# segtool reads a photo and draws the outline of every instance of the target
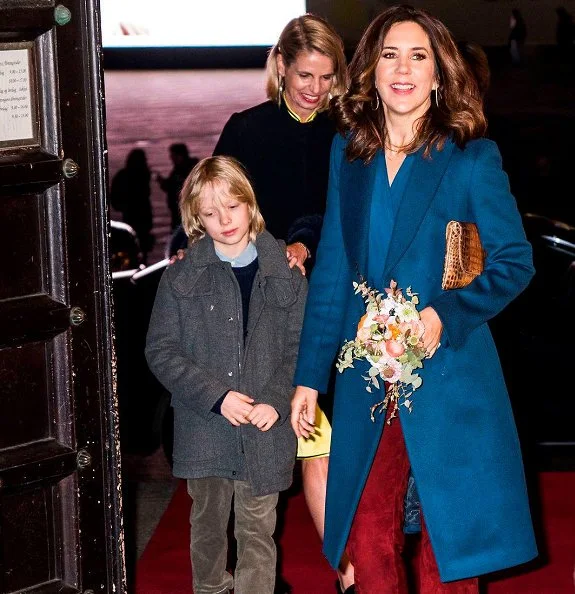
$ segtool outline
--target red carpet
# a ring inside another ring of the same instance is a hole
[[[543,541],[544,555],[537,567],[510,575],[493,577],[489,579],[488,594],[572,594],[575,590],[573,583],[573,570],[575,563],[575,472],[548,472],[540,474],[540,492],[544,530]],[[137,565],[136,594],[192,594],[191,571],[188,548],[189,526],[188,521],[190,502],[182,481]],[[312,523],[302,493],[298,493],[289,499],[281,545],[283,553],[283,577],[293,586],[293,594],[334,594],[335,574],[322,556],[320,542]]]

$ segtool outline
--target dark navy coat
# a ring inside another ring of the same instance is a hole
[[[419,311],[430,304],[444,323],[440,347],[420,372],[424,384],[414,393],[412,414],[401,406],[400,416],[409,457],[442,581],[449,581],[474,576],[527,562],[537,554],[530,515],[518,438],[497,352],[487,323],[527,286],[534,272],[531,253],[496,145],[487,139],[470,141],[463,150],[448,141],[442,151],[433,150],[429,160],[418,152],[393,227],[390,247],[377,278],[367,278],[371,286],[382,290],[393,279],[404,289],[410,286],[420,297]],[[351,286],[358,273],[366,275],[371,197],[378,190],[374,180],[380,156],[369,165],[359,160],[350,163],[344,158],[345,140],[337,136],[332,147],[327,211],[306,309],[295,383],[326,391],[332,360],[345,339],[353,339],[364,305]],[[369,406],[381,399],[381,394],[368,394],[362,376],[368,367],[358,364],[337,376],[327,498],[324,552],[334,568],[339,563],[362,491],[383,429],[383,417],[370,421]],[[446,225],[451,219],[476,222],[487,255],[484,272],[464,289],[446,291],[441,290]]]

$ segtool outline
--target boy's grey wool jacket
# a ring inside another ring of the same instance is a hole
[[[206,236],[189,248],[185,258],[168,267],[162,277],[156,297],[147,336],[146,357],[152,371],[171,394],[175,418],[173,475],[183,478],[222,477],[249,482],[255,497],[287,489],[291,483],[296,451],[296,438],[289,421],[292,384],[307,291],[307,282],[297,268],[289,270],[284,245],[265,230],[256,239],[259,268],[255,276],[250,302],[247,334],[244,346],[241,296],[238,284],[230,264],[219,259],[215,252],[213,240]],[[251,424],[234,427],[224,416],[212,412],[212,407],[228,389],[249,395],[258,403],[271,404],[281,416],[269,431],[263,432]]]

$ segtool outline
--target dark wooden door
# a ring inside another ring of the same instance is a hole
[[[118,441],[115,410],[105,191],[105,154],[102,79],[100,64],[99,5],[93,0],[0,0],[0,592],[81,592],[85,594],[124,592]]]

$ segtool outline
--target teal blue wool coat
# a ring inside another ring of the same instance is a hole
[[[412,414],[403,407],[400,412],[402,428],[425,519],[443,582],[474,576],[527,562],[537,554],[530,516],[519,443],[499,360],[487,323],[527,286],[534,272],[531,253],[496,145],[487,139],[470,141],[463,150],[448,141],[442,151],[433,150],[430,160],[417,153],[392,231],[390,248],[378,278],[367,278],[371,286],[382,289],[394,278],[403,289],[409,286],[420,295],[420,310],[430,304],[442,319],[441,347],[420,372],[424,384],[414,393]],[[371,198],[377,190],[373,176],[383,157],[380,153],[369,166],[359,160],[350,163],[344,158],[345,139],[337,135],[332,146],[327,212],[309,293],[294,384],[326,391],[332,360],[345,339],[354,339],[357,323],[365,308],[361,298],[353,294],[352,282],[367,271],[368,236]],[[326,510],[324,553],[335,568],[345,548],[353,518],[383,429],[383,416],[370,421],[369,406],[381,399],[381,394],[368,394],[362,374],[368,368],[361,363],[337,376]],[[441,289],[446,223],[452,219],[476,222],[487,255],[484,272],[464,289],[445,291]]]

